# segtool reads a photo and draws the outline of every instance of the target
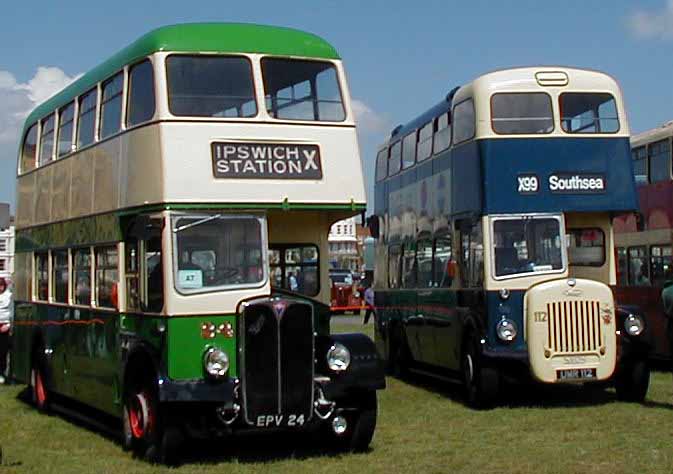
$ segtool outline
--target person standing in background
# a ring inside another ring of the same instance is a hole
[[[8,287],[8,283],[4,278],[0,278],[0,384],[4,384],[7,367],[9,341],[13,320],[13,314],[14,310],[12,294]]]
[[[370,284],[368,285],[364,293],[364,297],[366,306],[366,310],[363,323],[365,325],[367,324],[369,319],[372,314],[376,317],[374,309],[374,291]]]

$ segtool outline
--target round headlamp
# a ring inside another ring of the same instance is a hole
[[[209,348],[204,355],[204,367],[207,374],[212,377],[218,379],[225,377],[228,371],[230,364],[228,355],[222,350],[214,348]]]
[[[343,344],[336,342],[328,349],[326,356],[327,364],[329,369],[335,372],[343,372],[349,367],[351,360],[350,352]]]
[[[504,318],[497,323],[496,328],[496,333],[499,339],[504,342],[511,342],[516,338],[517,334],[517,326],[512,320]]]
[[[636,336],[640,335],[643,331],[645,326],[644,320],[638,315],[633,314],[629,314],[625,319],[624,325],[627,333],[631,336]]]

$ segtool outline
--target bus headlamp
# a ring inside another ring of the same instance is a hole
[[[624,324],[626,332],[631,336],[636,336],[640,335],[643,331],[645,326],[644,321],[639,315],[629,314],[625,320]]]
[[[498,322],[496,326],[496,333],[499,339],[504,342],[512,342],[516,338],[518,330],[516,325],[513,320],[508,319],[504,318]]]
[[[335,372],[343,372],[349,367],[351,360],[350,352],[343,344],[336,342],[328,349],[326,356],[327,364],[329,369]]]
[[[224,351],[214,348],[209,348],[204,355],[204,367],[207,374],[216,379],[220,379],[226,376],[230,365],[229,357]]]

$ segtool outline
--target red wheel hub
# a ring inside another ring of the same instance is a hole
[[[41,371],[38,369],[34,369],[34,384],[35,398],[37,405],[41,408],[45,406],[46,401],[47,397],[46,392],[43,381]]]
[[[151,432],[154,422],[154,414],[150,404],[148,402],[148,398],[144,392],[138,392],[130,400],[128,411],[129,421],[131,432],[134,438],[141,439]]]

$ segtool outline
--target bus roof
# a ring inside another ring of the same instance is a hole
[[[340,59],[336,49],[323,39],[313,34],[290,28],[240,23],[193,23],[165,26],[151,31],[118,52],[101,64],[92,69],[63,90],[34,109],[26,120],[24,130],[31,124],[47,115],[118,71],[128,64],[160,51],[170,51],[190,53],[252,53],[332,59]]]
[[[631,137],[631,146],[634,148],[667,138],[673,135],[673,121],[669,121],[658,127],[642,132]]]

